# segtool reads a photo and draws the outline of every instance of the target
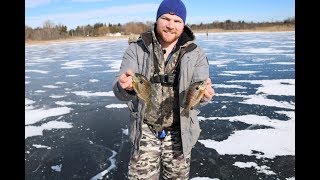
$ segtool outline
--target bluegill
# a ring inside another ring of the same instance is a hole
[[[139,99],[144,101],[144,102],[148,109],[151,105],[151,84],[146,77],[138,73],[134,73],[134,74],[132,77],[132,84],[133,88],[137,95]]]
[[[181,113],[181,115],[189,118],[189,116],[190,110],[191,110],[196,107],[199,106],[200,102],[200,101],[204,95],[206,88],[206,81],[198,81],[200,82],[196,82],[191,85],[190,86],[186,91],[185,98],[185,104],[184,108]]]

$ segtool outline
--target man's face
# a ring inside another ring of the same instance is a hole
[[[158,34],[163,42],[163,43],[170,44],[177,40],[179,38],[183,31],[184,27],[184,23],[182,19],[179,16],[175,15],[168,14],[164,14],[158,18],[157,23],[156,30]]]

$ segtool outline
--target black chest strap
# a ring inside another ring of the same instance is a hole
[[[166,86],[172,86],[175,84],[177,84],[179,72],[180,72],[180,62],[184,54],[193,50],[198,46],[194,43],[191,43],[186,47],[182,49],[179,55],[173,71],[172,73],[162,74],[164,75],[154,74],[154,76],[150,78],[150,82],[153,83],[161,83],[161,85]]]

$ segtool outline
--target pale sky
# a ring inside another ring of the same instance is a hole
[[[138,21],[142,22],[151,21],[155,21],[157,9],[162,0],[120,0],[25,0],[25,24],[34,28],[37,27],[42,27],[44,21],[49,20],[56,24],[62,24],[67,26],[68,30],[76,28],[78,26],[99,23],[123,24],[130,21]],[[186,23],[191,24],[210,23],[214,21],[224,21],[226,20],[254,22],[273,21],[281,21],[295,16],[295,0],[241,0],[183,0],[184,3],[187,9],[187,14]]]

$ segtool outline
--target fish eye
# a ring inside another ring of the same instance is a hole
[[[140,84],[143,84],[143,81],[140,81]]]
[[[199,87],[196,87],[196,90],[199,90]]]

